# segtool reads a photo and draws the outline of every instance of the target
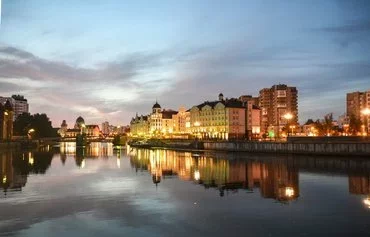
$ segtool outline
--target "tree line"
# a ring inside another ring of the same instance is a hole
[[[20,115],[19,115],[14,122],[13,127],[13,132],[15,136],[25,136],[29,135],[33,138],[54,137],[58,136],[57,131],[56,129],[52,127],[52,124],[50,120],[46,114],[39,114],[39,113],[31,115],[30,113],[24,113]]]
[[[328,136],[328,135],[332,136],[339,135],[342,133],[346,133],[350,135],[356,135],[360,132],[362,132],[362,127],[361,129],[362,124],[361,120],[352,115],[349,118],[349,123],[346,128],[346,126],[339,127],[334,124],[333,113],[328,113],[330,114],[325,115],[323,119],[318,119],[315,121],[311,120],[313,119],[308,119],[305,125],[310,125],[314,127],[315,129],[316,135],[321,136]]]

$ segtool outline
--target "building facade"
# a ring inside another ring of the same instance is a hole
[[[130,123],[130,132],[132,136],[137,137],[142,137],[147,136],[149,135],[150,123],[148,117],[149,116],[144,116],[142,115],[140,116],[139,117],[137,113],[136,116],[133,118],[132,119]]]
[[[27,99],[24,98],[24,96],[18,95],[12,95],[12,97],[0,97],[0,103],[4,104],[7,100],[8,101],[10,102],[14,112],[13,115],[13,122],[20,114],[25,113],[29,113],[29,105]]]
[[[3,106],[0,102],[0,140],[11,140],[13,136],[13,122],[14,112],[11,104],[9,100],[7,100]]]
[[[187,111],[185,107],[180,107],[178,113],[173,115],[172,117],[173,121],[173,126],[174,133],[179,134],[186,134],[190,133],[190,111]]]
[[[246,117],[245,115],[246,120],[245,124],[246,128],[246,136],[247,136],[249,140],[256,139],[258,139],[261,135],[261,110],[258,105],[259,105],[259,98],[257,97],[253,97],[250,95],[243,95],[239,97],[239,100],[243,103],[246,108]]]
[[[261,109],[261,129],[263,133],[267,133],[272,127],[274,136],[279,137],[279,133],[281,133],[283,127],[287,126],[289,124],[298,124],[298,92],[296,87],[291,87],[284,84],[278,84],[280,85],[275,85],[270,88],[265,88],[259,91],[259,106]],[[285,115],[290,114],[293,116],[288,120]]]
[[[365,127],[367,124],[367,131],[369,131],[370,129],[370,121],[369,117],[370,115],[365,115],[361,112],[365,109],[370,109],[370,90],[362,92],[356,91],[358,92],[347,93],[346,104],[347,115],[349,118],[354,117],[357,119],[361,120],[361,122]]]
[[[246,108],[240,100],[236,99],[224,99],[222,93],[221,93],[218,100],[211,102],[207,101],[201,104],[194,106],[190,109],[190,128],[192,134],[199,138],[212,139],[223,139],[227,140],[230,139],[245,138],[245,120]]]
[[[111,131],[110,126],[108,121],[106,121],[102,123],[102,128],[101,130],[103,135],[109,135]]]

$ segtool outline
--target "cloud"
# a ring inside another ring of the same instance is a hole
[[[354,90],[364,90],[370,87],[370,72],[368,60],[356,61],[335,59],[331,60],[323,58],[320,54],[295,46],[267,47],[263,48],[249,47],[239,42],[216,47],[210,47],[183,49],[173,48],[158,52],[139,52],[118,57],[116,61],[101,63],[92,68],[74,67],[61,62],[50,61],[39,58],[27,52],[14,48],[0,48],[0,55],[9,55],[13,57],[4,57],[0,69],[0,88],[7,87],[26,95],[30,102],[32,111],[48,113],[56,125],[64,118],[71,125],[77,116],[82,115],[87,122],[98,123],[104,120],[121,124],[129,121],[135,113],[144,114],[149,113],[152,105],[157,97],[162,107],[176,109],[182,105],[189,107],[207,100],[216,99],[219,92],[223,92],[226,97],[237,97],[243,94],[250,94],[257,96],[260,89],[280,83],[296,86],[299,90],[300,116],[302,121],[310,117],[317,118],[331,110],[337,114],[343,113],[345,109],[345,94],[348,87]]]
[[[52,116],[57,109],[63,111],[67,119],[72,120],[79,115],[86,115],[85,119],[90,120],[97,121],[110,118],[116,122],[124,122],[123,118],[125,113],[120,106],[131,101],[140,101],[143,94],[154,94],[154,92],[160,93],[161,87],[157,85],[165,86],[168,80],[151,72],[151,69],[155,67],[161,67],[164,55],[155,53],[151,54],[139,53],[131,54],[120,58],[115,61],[97,65],[93,68],[87,68],[75,67],[64,63],[42,59],[28,52],[13,47],[3,46],[0,49],[0,89],[2,93],[22,93],[29,99],[31,111],[36,112],[45,112],[49,114],[55,123],[63,118]],[[47,107],[50,111],[42,110]]]
[[[316,29],[315,31],[317,31],[321,33],[325,33],[331,36],[333,41],[341,46],[345,48],[349,47],[351,44],[356,43],[360,44],[364,48],[370,49],[370,18],[368,17],[365,19],[352,21],[347,23],[342,24],[333,26],[328,26]]]

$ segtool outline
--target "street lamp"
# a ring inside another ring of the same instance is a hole
[[[289,138],[289,130],[288,125],[290,120],[294,117],[293,114],[289,113],[284,114],[283,116],[287,121],[287,122],[286,126],[288,131],[287,130],[287,135]]]
[[[365,121],[366,135],[368,135],[368,118],[370,114],[370,109],[368,108],[366,108],[361,111],[361,112],[365,117]]]
[[[31,139],[31,134],[35,132],[35,129],[31,128],[32,129],[29,129],[27,134],[29,139]]]

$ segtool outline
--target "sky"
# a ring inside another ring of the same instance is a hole
[[[364,0],[351,1],[337,0],[314,1],[242,0],[225,1],[211,0],[169,0],[153,1],[91,0],[87,1],[65,0],[61,1],[39,0],[2,0],[2,16],[0,28],[0,96],[23,95],[28,99],[31,113],[45,113],[51,118],[54,126],[59,126],[64,118],[71,127],[80,114],[90,124],[106,121],[118,125],[128,124],[135,113],[148,114],[157,99],[163,108],[178,109],[181,105],[189,108],[206,100],[216,100],[220,91],[228,98],[248,94],[257,96],[260,89],[280,83],[298,87],[299,119],[303,123],[309,118],[317,119],[332,111],[336,117],[345,113],[346,92],[370,90],[370,1]]]

